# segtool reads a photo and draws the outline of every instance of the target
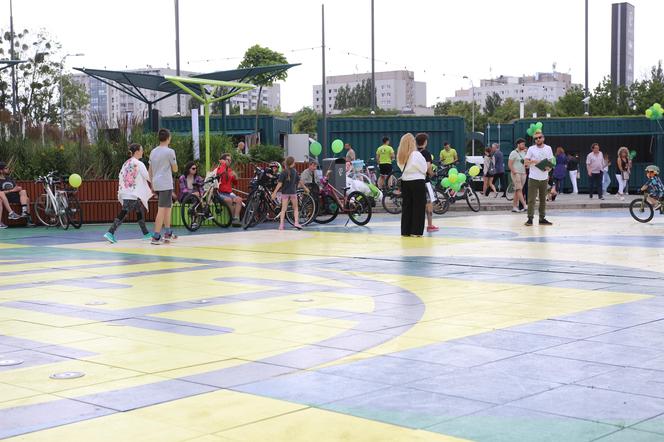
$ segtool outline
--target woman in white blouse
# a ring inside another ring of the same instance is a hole
[[[402,199],[401,235],[421,237],[424,230],[426,197],[425,182],[425,176],[427,169],[427,164],[422,154],[417,150],[415,138],[411,133],[407,133],[401,138],[397,153],[397,164],[402,171],[401,183]]]

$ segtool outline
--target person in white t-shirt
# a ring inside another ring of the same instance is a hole
[[[421,237],[424,230],[426,197],[425,190],[425,177],[428,167],[423,155],[417,150],[415,137],[410,133],[406,133],[401,138],[397,153],[397,165],[402,171],[402,182],[401,186],[402,198],[401,231],[401,235],[407,237],[412,236],[417,237]]]
[[[546,197],[548,180],[551,167],[541,168],[538,164],[544,160],[548,160],[555,166],[555,159],[551,147],[544,143],[544,136],[541,131],[537,131],[533,137],[535,144],[529,147],[525,157],[525,166],[529,167],[528,190],[528,217],[525,226],[532,226],[536,199],[539,193],[539,225],[553,225],[545,218],[546,212]]]

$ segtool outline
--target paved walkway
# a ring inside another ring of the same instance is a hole
[[[82,230],[11,229],[0,231],[0,438],[16,436],[21,441],[146,441],[351,441],[664,441],[664,218],[657,215],[651,224],[636,224],[623,209],[598,211],[553,211],[548,217],[555,225],[524,227],[522,213],[450,213],[436,220],[442,231],[419,238],[400,238],[398,216],[378,215],[364,228],[346,224],[344,216],[329,225],[279,233],[272,224],[248,231],[209,228],[180,238],[176,244],[153,246],[139,239],[136,225],[122,226],[114,246],[100,241],[104,226],[84,226]]]

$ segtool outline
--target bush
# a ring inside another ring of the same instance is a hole
[[[267,145],[259,145],[252,147],[249,151],[249,156],[252,162],[264,162],[277,161],[282,162],[284,159],[284,151],[281,146]]]

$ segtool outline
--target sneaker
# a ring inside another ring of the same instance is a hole
[[[544,218],[543,218],[539,220],[539,225],[552,225],[554,224]]]
[[[527,226],[531,226],[533,225],[533,221],[532,218],[528,218],[524,225]]]
[[[589,198],[592,199],[593,197],[593,195],[590,195]]]
[[[519,209],[515,207],[514,206],[511,210],[511,212],[518,213],[520,212],[520,209]]]
[[[13,220],[17,220],[21,219],[21,216],[16,213],[12,211],[12,212],[8,214],[8,219]]]
[[[293,224],[294,227],[298,230],[302,230],[302,226],[299,224]]]
[[[26,226],[29,227],[34,227],[35,225],[31,218],[30,214],[26,214]]]
[[[233,218],[232,223],[232,227],[241,227],[242,225],[239,218]]]
[[[427,227],[427,232],[434,232],[439,231],[439,228],[436,226],[432,225]]]
[[[175,234],[171,232],[172,233],[165,234],[163,238],[163,241],[166,242],[173,242],[177,240],[178,238],[179,237]]]
[[[652,208],[655,210],[660,210],[662,207],[661,203],[659,203],[655,205],[656,206]]]
[[[625,199],[624,195],[623,197],[622,195],[620,198],[621,201],[624,201]]]
[[[110,233],[111,232],[106,232],[103,236],[106,240],[112,244],[117,243],[117,239],[115,238],[114,234]]]
[[[604,200],[604,197],[602,196],[599,197],[600,200]]]
[[[522,212],[526,212],[527,210],[527,208],[520,208],[518,211],[522,213]]]
[[[163,243],[162,239],[160,235],[155,236],[154,234],[151,239],[151,244],[154,245],[159,245]]]
[[[147,232],[149,233],[144,234],[142,238],[144,240],[148,240],[152,239],[153,235],[154,234]]]
[[[9,227],[5,224],[1,222],[0,223],[0,229],[5,229]]]

